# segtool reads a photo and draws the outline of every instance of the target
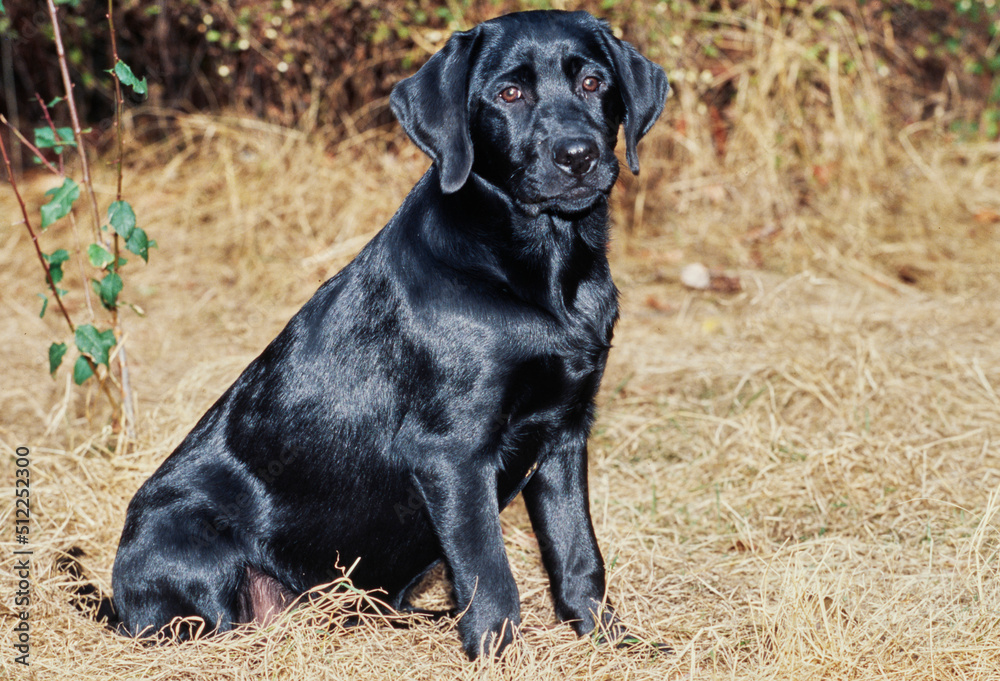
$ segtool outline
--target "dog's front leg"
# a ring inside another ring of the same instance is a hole
[[[579,635],[587,634],[599,625],[601,634],[614,640],[624,638],[626,631],[605,599],[605,566],[597,542],[590,516],[587,477],[587,453],[585,436],[578,436],[550,453],[522,492],[550,580],[556,612],[561,621],[569,622]]]
[[[440,543],[451,574],[457,609],[462,614],[458,626],[466,653],[473,659],[495,646],[497,653],[512,641],[520,618],[519,596],[504,547],[500,525],[495,471],[484,467],[479,471],[471,461],[440,457],[414,476],[423,496],[430,519]]]

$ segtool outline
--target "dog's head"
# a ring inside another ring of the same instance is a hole
[[[411,138],[436,163],[442,191],[449,194],[463,187],[472,171],[530,210],[574,213],[588,209],[611,189],[619,170],[614,153],[619,125],[624,125],[627,163],[634,174],[639,170],[636,146],[661,113],[669,88],[663,69],[638,53],[632,46],[614,37],[607,25],[584,12],[537,11],[511,14],[478,25],[472,30],[455,34],[416,74],[399,83],[391,93],[390,106]]]

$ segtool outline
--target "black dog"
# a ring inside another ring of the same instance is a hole
[[[346,268],[326,283],[212,408],[131,500],[113,572],[114,602],[126,634],[150,636],[178,616],[202,617],[209,630],[225,631],[242,622],[263,622],[298,595],[339,575],[334,566],[357,564],[351,576],[357,587],[384,589],[392,606],[406,609],[408,591],[438,560],[445,560],[451,578],[464,648],[472,658],[491,645],[506,646],[520,620],[519,596],[504,549],[498,513],[522,490],[547,570],[558,615],[582,635],[598,626],[611,637],[624,632],[605,599],[605,571],[588,510],[587,437],[617,315],[617,294],[606,260],[608,195],[620,171],[614,152],[618,129],[623,124],[628,165],[638,172],[636,145],[661,113],[669,89],[664,72],[588,14],[547,11],[510,14],[455,35],[422,69],[392,90],[391,106],[407,133],[435,161],[389,223]]]

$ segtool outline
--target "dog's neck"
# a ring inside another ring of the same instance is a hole
[[[573,307],[580,285],[590,279],[609,276],[606,255],[608,240],[608,207],[606,197],[601,197],[588,211],[567,215],[526,209],[492,184],[473,173],[465,185],[456,194],[443,195],[443,206],[456,218],[448,224],[460,225],[461,233],[454,235],[459,246],[471,249],[477,254],[477,273],[492,279],[526,301],[540,306],[558,317],[566,316]]]

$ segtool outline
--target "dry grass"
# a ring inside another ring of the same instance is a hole
[[[0,231],[0,279],[5,388],[0,398],[0,497],[13,500],[13,448],[32,447],[33,554],[32,667],[38,679],[462,678],[605,679],[994,679],[1000,677],[1000,297],[999,227],[989,215],[1000,212],[1000,145],[956,143],[929,126],[896,131],[880,117],[882,94],[871,69],[849,80],[802,57],[794,28],[770,32],[764,19],[749,35],[744,85],[724,156],[715,153],[708,119],[684,90],[642,148],[643,176],[623,179],[616,195],[613,265],[624,305],[591,446],[591,496],[596,528],[610,571],[610,597],[638,635],[674,646],[673,657],[606,649],[555,625],[538,551],[522,506],[503,514],[508,550],[523,599],[524,639],[499,661],[466,662],[451,621],[395,628],[377,620],[329,633],[319,620],[338,622],[359,597],[348,592],[327,609],[291,612],[274,629],[151,649],[114,635],[77,613],[68,603],[69,578],[52,569],[60,548],[84,547],[88,570],[106,590],[127,501],[206,409],[324,279],[343,266],[394,210],[427,163],[412,146],[390,155],[374,138],[331,152],[292,132],[248,121],[186,117],[169,143],[137,152],[125,183],[141,223],[162,246],[127,279],[127,296],[149,315],[126,320],[141,434],[133,452],[118,457],[99,395],[71,388],[65,370],[53,381],[46,377],[45,346],[66,334],[55,316],[36,317],[41,279],[20,226]],[[689,292],[678,283],[679,266],[695,259],[740,276],[744,291],[730,295]],[[14,577],[6,566],[0,573],[0,677],[25,678],[11,659]],[[790,75],[795,68],[827,83],[826,101],[813,102]],[[0,503],[4,552],[11,550],[12,504]],[[98,194],[111,196],[110,170],[98,173]],[[26,185],[36,206],[46,186],[34,179]],[[69,235],[58,225],[44,237],[64,244]],[[3,192],[4,215],[14,215],[12,196]],[[69,305],[83,316],[79,295]]]

